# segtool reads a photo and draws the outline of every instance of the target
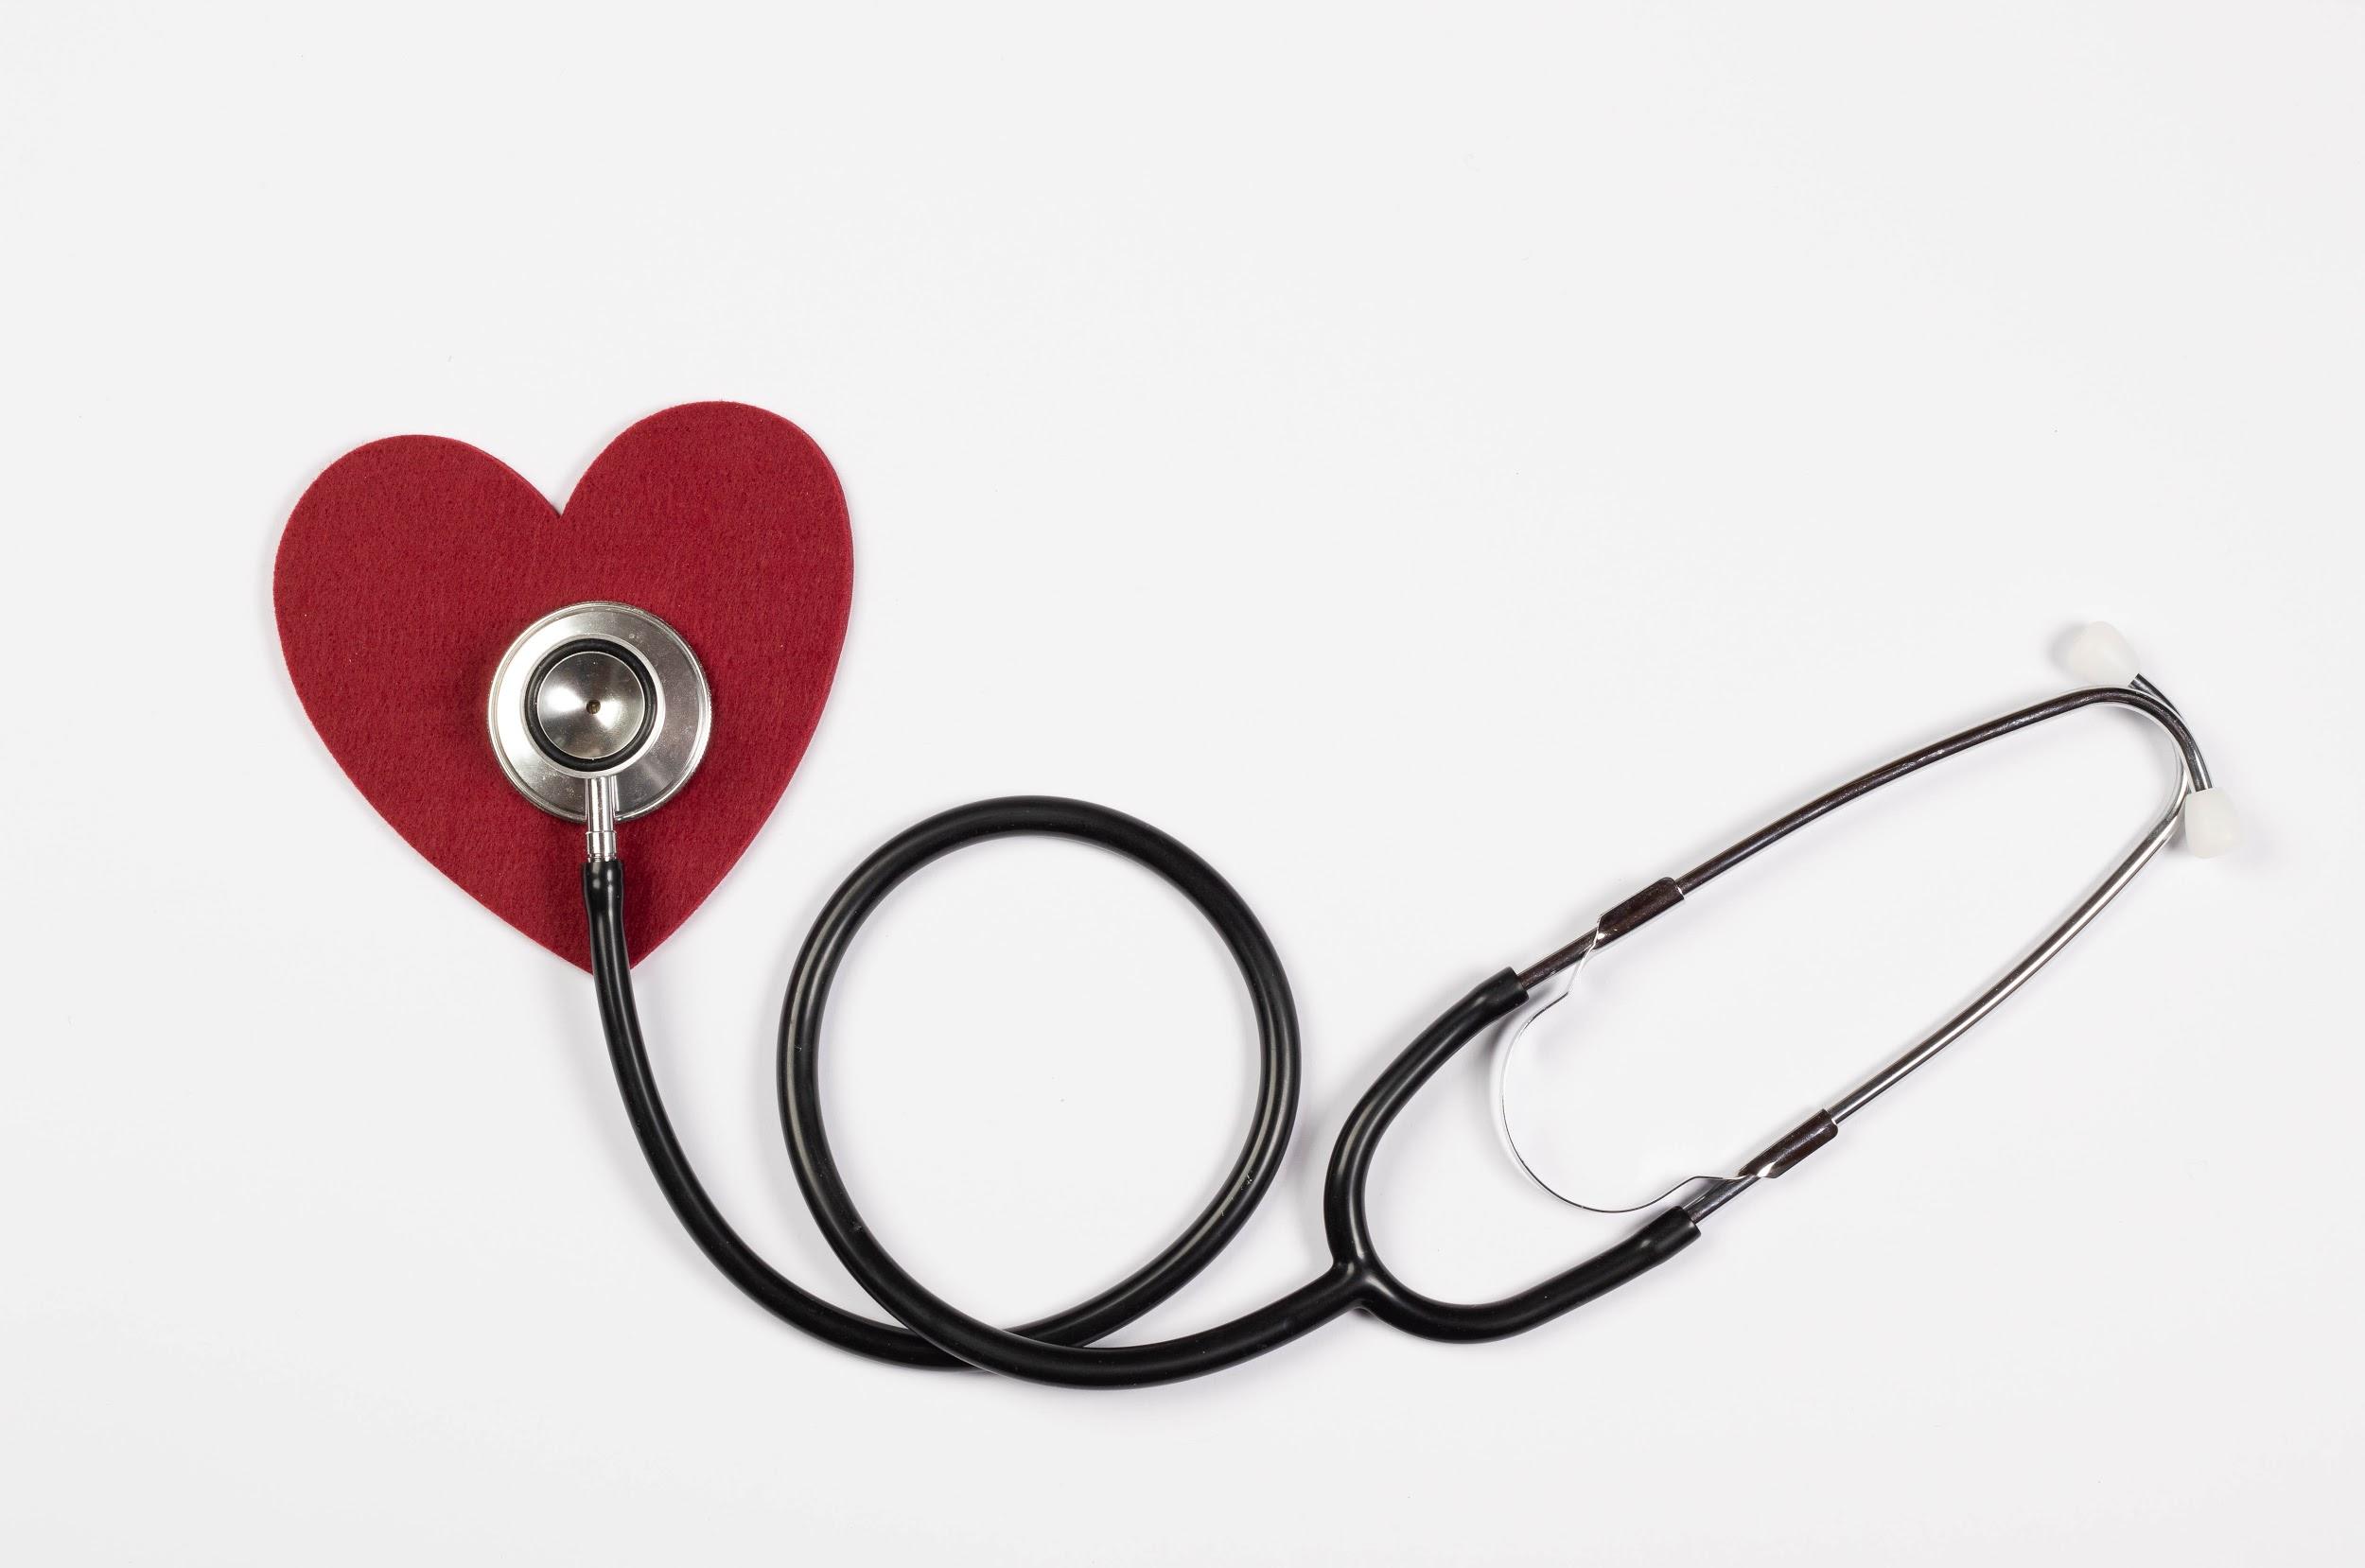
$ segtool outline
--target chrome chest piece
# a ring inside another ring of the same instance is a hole
[[[525,629],[504,653],[492,684],[486,718],[493,747],[506,777],[531,801],[552,815],[603,828],[593,817],[625,820],[647,813],[674,794],[700,764],[710,738],[711,712],[707,676],[685,640],[663,620],[632,605],[591,601],[555,610]]]

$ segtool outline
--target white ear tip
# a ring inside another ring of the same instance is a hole
[[[2234,806],[2224,790],[2213,788],[2191,793],[2182,807],[2181,821],[2187,849],[2198,858],[2214,858],[2236,848],[2241,837],[2240,822]]]
[[[2112,625],[2098,621],[2086,625],[2072,637],[2064,652],[2065,663],[2075,678],[2089,686],[2124,686],[2132,682],[2140,672],[2133,648]]]

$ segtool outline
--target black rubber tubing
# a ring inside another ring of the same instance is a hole
[[[1270,1186],[1287,1148],[1299,1076],[1298,1029],[1285,969],[1252,911],[1212,867],[1178,841],[1141,821],[1093,803],[1049,797],[1012,797],[973,803],[925,820],[883,845],[836,890],[809,932],[789,983],[780,1027],[778,1080],[783,1126],[796,1176],[825,1238],[857,1282],[904,1327],[872,1320],[820,1300],[773,1269],[729,1227],[697,1180],[661,1104],[639,1025],[623,933],[623,873],[619,861],[587,863],[583,874],[593,968],[604,1029],[630,1122],[659,1188],[694,1241],[727,1280],[776,1316],[842,1349],[904,1366],[943,1368],[966,1365],[1043,1384],[1099,1388],[1142,1386],[1197,1376],[1242,1362],[1296,1338],[1353,1307],[1421,1337],[1464,1342],[1500,1337],[1536,1326],[1637,1277],[1697,1239],[1697,1226],[1679,1209],[1669,1209],[1603,1252],[1516,1295],[1488,1304],[1445,1303],[1405,1287],[1377,1257],[1365,1193],[1379,1138],[1410,1098],[1457,1052],[1528,999],[1509,969],[1482,983],[1425,1030],[1381,1074],[1350,1115],[1332,1155],[1323,1198],[1331,1263],[1317,1278],[1232,1322],[1163,1342],[1117,1348],[1093,1344],[1173,1295],[1228,1244]],[[930,1292],[895,1262],[862,1218],[831,1154],[820,1105],[821,1034],[828,990],[859,926],[905,878],[955,848],[1012,834],[1052,835],[1093,844],[1131,859],[1168,881],[1211,921],[1239,967],[1254,1008],[1261,1057],[1258,1097],[1241,1154],[1207,1208],[1155,1258],[1105,1292],[1051,1317],[1008,1331],[966,1315]]]

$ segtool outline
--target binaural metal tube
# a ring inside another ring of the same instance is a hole
[[[2166,845],[2178,825],[2185,792],[2180,791],[2177,799],[2129,855],[2054,930],[1990,986],[1944,1023],[1889,1062],[1828,1109],[1833,1122],[1845,1121],[1953,1042],[2018,989],[2087,926]]]
[[[1664,913],[1708,881],[1828,813],[1931,765],[2045,721],[2100,704],[2130,707],[2165,732],[2179,752],[2180,771],[2175,797],[2128,855],[2064,918],[1970,1002],[1732,1176],[1683,1177],[1649,1202],[1656,1203],[1696,1181],[1701,1185],[1677,1206],[1696,1223],[1760,1180],[1776,1176],[1835,1136],[1837,1126],[1934,1057],[2010,997],[2092,922],[2173,837],[2191,793],[2212,787],[2206,762],[2178,710],[2153,683],[2138,675],[2128,686],[2082,688],[2001,716],[1905,754],[1807,802],[1709,858],[1682,877],[1663,880],[1616,906],[1589,929],[1516,977],[1529,989],[1581,964],[1597,950]],[[1547,1182],[1518,1148],[1509,1109],[1507,1070],[1510,1052],[1539,1012],[1529,1013],[1498,1048],[1496,1104],[1498,1129],[1515,1163],[1538,1187],[1566,1203],[1603,1213],[1634,1211],[1584,1203]]]

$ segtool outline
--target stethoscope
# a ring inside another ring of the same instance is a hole
[[[1289,1137],[1299,1085],[1298,1024],[1283,965],[1252,911],[1208,863],[1159,828],[1096,804],[1045,796],[981,800],[921,821],[877,848],[832,895],[807,935],[788,984],[780,1033],[778,1085],[786,1142],[803,1196],[836,1256],[895,1323],[850,1314],[808,1293],[764,1262],[726,1221],[693,1173],[657,1093],[637,1015],[623,929],[624,880],[617,826],[658,808],[685,785],[709,746],[712,719],[707,678],[688,642],[658,618],[620,602],[587,602],[557,609],[522,632],[500,660],[487,717],[495,753],[511,782],[542,810],[585,824],[584,894],[601,1019],[628,1117],[658,1186],[693,1240],[729,1281],[779,1318],[845,1350],[912,1368],[973,1367],[1055,1385],[1134,1387],[1200,1375],[1269,1351],[1355,1308],[1414,1335],[1447,1341],[1484,1341],[1528,1331],[1638,1277],[1696,1241],[1702,1222],[1760,1182],[1778,1178],[1836,1138],[1841,1124],[1961,1037],[2051,960],[2183,828],[2188,848],[2205,858],[2233,847],[2238,825],[2184,721],[2112,629],[2096,623],[2073,639],[2068,662],[2088,686],[1995,718],[1909,752],[1794,809],[1682,874],[1658,880],[1610,908],[1588,930],[1531,966],[1487,978],[1418,1035],[1364,1092],[1333,1147],[1323,1192],[1329,1263],[1315,1279],[1230,1323],[1154,1344],[1111,1347],[1095,1343],[1171,1296],[1230,1242],[1273,1180]],[[1996,982],[1834,1103],[1814,1112],[1730,1174],[1686,1177],[1638,1209],[1668,1205],[1619,1243],[1538,1284],[1489,1303],[1446,1302],[1410,1288],[1381,1260],[1365,1195],[1376,1147],[1403,1107],[1459,1051],[1509,1019],[1497,1074],[1498,1125],[1522,1171],[1564,1201],[1586,1208],[1545,1180],[1517,1151],[1503,1070],[1531,1022],[1562,1001],[1585,965],[1741,863],[1831,812],[1933,764],[2069,713],[2101,706],[2133,710],[2167,735],[2181,764],[2173,799],[2122,861]],[[1211,921],[1239,969],[1254,1007],[1260,1076],[1247,1140],[1213,1199],[1158,1255],[1121,1281],[1068,1310],[1011,1331],[955,1309],[900,1266],[865,1222],[832,1152],[819,1100],[824,1022],[831,984],[863,923],[907,876],[964,845],[1017,834],[1057,835],[1111,849],[1162,877]]]

